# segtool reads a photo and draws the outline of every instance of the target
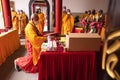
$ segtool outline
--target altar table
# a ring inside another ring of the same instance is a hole
[[[89,52],[42,52],[40,58],[38,65],[39,67],[38,76],[38,80],[97,80],[97,76],[96,63],[96,52],[92,52],[93,51]]]

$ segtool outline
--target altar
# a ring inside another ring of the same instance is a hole
[[[39,72],[38,79],[39,80],[97,80],[97,76],[96,61],[96,52],[92,51],[84,52],[86,51],[82,52],[56,52],[52,51],[54,52],[42,52],[40,57],[39,64],[38,62],[39,69],[38,74]]]

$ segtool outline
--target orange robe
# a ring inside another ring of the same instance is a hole
[[[43,35],[44,23],[45,18],[43,13],[38,13],[38,16],[39,18],[37,27],[41,35],[42,33]]]
[[[64,16],[66,17],[63,18],[63,23],[62,28],[63,28],[61,33],[64,34],[68,34],[72,32],[74,27],[74,17],[71,15],[68,14]]]
[[[27,24],[27,17],[25,13],[21,13],[23,14],[19,14],[19,22],[20,30],[20,34],[24,34],[23,35],[25,34],[24,30]]]
[[[20,14],[16,15],[18,16],[18,20],[19,30],[19,34],[21,34],[21,27],[23,24],[22,19],[22,15]]]
[[[25,35],[23,34],[25,34],[24,30],[27,24],[27,17],[25,13],[22,13],[21,16],[22,16],[21,23],[21,34]]]
[[[18,19],[17,13],[14,11],[11,12],[12,18],[12,25],[13,29],[19,30]]]
[[[13,11],[11,11],[12,21],[13,19],[13,17],[17,15],[17,12]]]
[[[24,29],[26,27],[28,20],[27,15],[24,13],[22,13],[24,24]]]
[[[62,13],[62,18],[68,13],[64,11]]]
[[[62,14],[62,22],[61,31],[61,35],[65,34],[64,33],[64,21],[65,23],[64,18],[67,14],[67,13],[63,11]]]

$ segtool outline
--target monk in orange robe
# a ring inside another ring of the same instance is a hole
[[[63,8],[62,14],[62,18],[67,14],[66,7],[65,5]]]
[[[44,24],[45,18],[44,13],[42,13],[40,8],[39,8],[36,13],[37,13],[39,18],[37,27],[41,35],[42,33],[43,35]]]
[[[21,35],[21,26],[23,23],[22,22],[22,18],[21,11],[19,9],[17,12],[18,19],[19,31],[19,35]]]
[[[82,20],[83,19],[87,19],[89,15],[88,12],[89,11],[84,11],[86,12],[82,14],[81,19]]]
[[[27,16],[23,10],[21,10],[21,14],[22,18],[21,21],[22,19],[21,30],[21,34],[24,35],[25,34],[24,30],[27,24],[27,19],[28,21]]]
[[[40,58],[41,47],[42,43],[46,40],[46,37],[45,36],[41,36],[39,33],[38,29],[37,29],[36,25],[38,22],[38,15],[36,14],[32,14],[31,19],[27,25],[25,29],[26,43],[27,53],[28,51],[27,56],[18,58],[15,60],[15,68],[17,68],[17,70],[21,69],[26,72],[29,72],[34,73],[38,71],[38,67],[37,64],[38,66],[38,61]]]
[[[19,30],[18,18],[17,13],[13,8],[11,11],[12,21],[12,25],[13,29]]]
[[[67,14],[66,7],[66,6],[63,7],[62,16],[62,22],[61,31],[61,35],[63,35],[63,30],[64,32],[63,28],[64,30],[64,21],[65,23],[64,18]]]
[[[62,27],[63,29],[62,30],[64,31],[61,31],[61,34],[68,34],[72,32],[74,28],[74,18],[72,14],[71,13],[70,9],[67,9],[67,13],[63,19],[63,23]]]
[[[24,36],[25,33],[24,30],[26,26],[28,21],[26,20],[28,20],[27,16],[24,12],[23,10],[18,10],[18,16],[17,14],[18,18],[19,29],[19,33],[21,37]]]

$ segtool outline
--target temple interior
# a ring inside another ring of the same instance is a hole
[[[120,12],[120,0],[0,0],[0,79],[3,80],[120,80],[120,59],[119,61],[120,53]]]

